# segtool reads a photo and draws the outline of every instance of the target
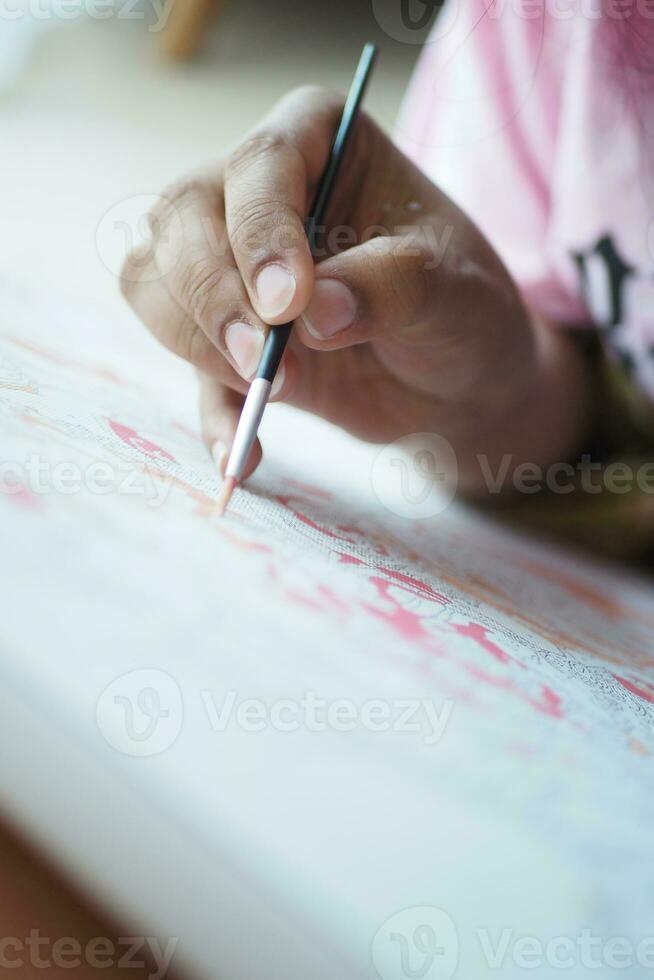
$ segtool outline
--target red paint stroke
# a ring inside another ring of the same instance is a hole
[[[178,421],[173,420],[171,424],[172,428],[176,429],[195,441],[202,441],[199,433],[183,423]]]
[[[373,576],[369,580],[376,587],[379,597],[388,602],[392,608],[384,610],[370,604],[362,604],[367,612],[384,621],[405,639],[428,646],[431,653],[446,654],[445,650],[434,648],[434,636],[424,625],[424,616],[412,610],[407,610],[390,590],[395,587],[422,598],[445,605],[449,603],[448,598],[440,595],[424,583],[400,573],[395,573],[408,584],[397,585],[384,579]],[[548,685],[540,685],[540,698],[534,698],[509,678],[499,678],[472,664],[461,663],[462,668],[477,679],[488,685],[503,689],[529,704],[539,712],[555,718],[564,718],[563,701]],[[515,663],[525,670],[526,665],[509,656],[487,637],[487,631],[479,624],[471,623],[453,627],[461,634],[469,637],[503,665]],[[366,564],[359,559],[345,556],[345,563]],[[384,574],[390,574],[391,570],[384,569]],[[451,662],[458,662],[454,657]]]
[[[352,545],[356,544],[355,538],[361,539],[379,555],[386,557],[388,552],[382,543],[370,537],[360,529],[346,524],[337,525],[332,529],[318,523],[297,507],[298,504],[302,506],[310,503],[297,495],[289,494],[281,494],[273,498],[289,510],[301,522],[329,538],[333,540],[343,541]],[[324,499],[331,499],[332,495],[317,488],[301,484],[296,481],[288,480],[288,483]]]
[[[384,623],[408,642],[418,646],[431,656],[442,656],[485,685],[502,690],[528,704],[535,710],[552,718],[564,718],[563,700],[552,688],[543,684],[539,685],[539,695],[535,697],[520,687],[512,678],[494,676],[479,667],[449,655],[447,650],[434,634],[434,626],[426,627],[427,615],[405,607],[393,590],[399,590],[417,598],[444,606],[451,601],[423,581],[411,575],[366,561],[360,557],[340,552],[337,559],[342,563],[363,567],[374,571],[367,579],[375,590],[379,604],[360,602],[359,607],[372,617]],[[343,620],[352,613],[353,609],[327,586],[316,586],[314,592],[309,594],[293,590],[284,590],[288,599],[320,613]],[[479,624],[470,623],[454,626],[459,635],[467,636],[504,666],[515,662],[526,670],[526,665],[510,657],[490,638],[486,629]],[[297,498],[291,495],[280,495],[276,499],[294,513],[299,520],[330,538],[343,538],[338,534],[321,526],[291,505]],[[272,565],[267,566],[269,574],[276,578],[279,570]],[[453,626],[443,627],[436,625],[436,632],[447,633]],[[339,530],[351,530],[343,525]]]
[[[339,562],[343,564],[365,565],[368,564],[361,559],[355,556],[350,555],[343,552],[338,554],[338,558]]]
[[[46,419],[39,415],[33,414],[22,414],[20,417],[21,421],[29,425],[37,426],[51,430],[61,434],[64,430],[50,420]]]
[[[270,555],[274,553],[273,548],[265,543],[243,538],[235,534],[230,530],[223,526],[217,526],[216,529],[220,536],[227,540],[236,547],[241,550],[245,551],[261,553]]]
[[[275,499],[289,510],[304,524],[332,539],[345,541],[351,544],[355,543],[353,539],[337,533],[319,524],[291,505],[291,501],[297,501],[304,502],[300,499],[292,495],[276,495]]]
[[[103,366],[88,364],[60,355],[55,352],[29,342],[23,339],[8,335],[7,339],[13,344],[48,360],[52,363],[62,366],[94,374],[102,379],[122,387],[125,386],[125,382],[112,370]]]
[[[550,687],[544,684],[540,684],[540,696],[536,699],[509,678],[502,678],[492,675],[474,665],[466,664],[466,670],[474,677],[491,686],[512,694],[535,709],[540,713],[552,718],[563,719],[565,715],[563,708],[563,699]]]
[[[448,600],[417,580],[399,573],[394,573],[395,577],[400,579],[402,583],[377,576],[371,576],[368,580],[376,590],[379,597],[391,607],[383,609],[368,603],[363,603],[362,607],[373,616],[384,621],[407,640],[432,640],[431,632],[423,625],[425,615],[405,608],[402,604],[391,592],[392,588],[400,589],[412,595],[440,605],[448,605]],[[390,573],[384,569],[385,575]]]
[[[449,605],[449,599],[437,592],[430,586],[418,579],[395,570],[380,566],[379,570],[389,577],[403,584],[407,591],[411,591],[418,596],[442,605]]]
[[[15,384],[7,382],[0,383],[0,388],[4,390],[17,391],[32,394],[36,394],[38,391],[37,387],[28,383],[26,384]]]
[[[333,605],[344,611],[348,611],[349,607],[347,603],[339,597],[331,587],[324,585],[318,585],[318,592],[328,600]]]
[[[339,561],[344,564],[351,564],[363,566],[370,568],[402,584],[406,589],[419,597],[445,605],[449,604],[449,599],[436,591],[430,586],[421,580],[382,565],[374,565],[361,558],[344,553],[338,553]]]
[[[151,458],[163,458],[175,463],[175,459],[167,450],[145,438],[140,436],[133,428],[107,418],[108,423],[114,432],[124,443]]]
[[[320,499],[329,500],[333,500],[333,494],[315,486],[291,479],[287,479],[283,482],[290,487],[307,493]]]
[[[30,489],[20,484],[12,483],[8,489],[4,493],[18,506],[31,511],[40,511],[44,509],[44,504],[42,498],[33,493]]]
[[[178,488],[184,492],[193,500],[197,502],[198,506],[193,512],[207,519],[215,514],[215,500],[207,494],[198,490],[188,482],[170,473],[165,473],[144,462],[138,461],[134,466],[139,466],[142,472],[150,476],[153,480],[157,480],[169,486]]]
[[[639,756],[646,757],[650,757],[652,753],[649,750],[646,745],[636,738],[632,738],[629,743],[628,747],[630,751]]]
[[[628,680],[613,673],[614,679],[623,687],[638,698],[654,705],[654,685],[639,679]]]
[[[374,550],[378,554],[384,557],[388,557],[389,553],[384,544],[374,535],[370,539],[361,529],[351,525],[337,525],[337,530],[341,531],[345,533],[363,538]]]
[[[327,586],[321,585],[316,587],[315,595],[309,595],[292,590],[286,590],[285,594],[288,599],[319,612],[325,613],[337,619],[343,620],[350,612],[348,605]]]
[[[483,685],[502,690],[550,718],[561,719],[565,717],[562,698],[548,685],[539,684],[539,694],[535,696],[526,691],[511,678],[494,675],[475,664],[468,663],[457,656],[452,656],[434,633],[434,626],[426,626],[427,615],[405,607],[396,593],[396,590],[439,605],[448,605],[449,600],[418,579],[387,569],[374,569],[378,574],[369,575],[368,580],[375,590],[378,602],[359,602],[357,606],[368,615],[383,623],[409,643],[425,652],[430,657],[443,657]],[[353,612],[353,608],[326,586],[316,586],[312,594],[291,590],[284,591],[288,599],[329,617],[343,620]],[[504,666],[516,662],[525,670],[527,666],[512,659],[491,640],[482,626],[473,623],[457,628],[457,632],[472,639]],[[340,558],[343,563],[368,567],[365,561],[342,553]],[[477,699],[472,691],[459,693],[462,699],[474,703]],[[449,626],[435,626],[437,632],[445,634],[453,628]],[[269,574],[277,578],[279,569],[269,565]],[[479,709],[484,710],[481,702]]]
[[[505,664],[514,663],[519,665],[520,667],[525,668],[525,664],[509,655],[503,650],[493,641],[489,639],[488,630],[480,624],[471,622],[467,624],[451,624],[452,629],[456,631],[459,635],[469,638],[485,651],[489,653],[499,662]]]
[[[414,611],[406,609],[391,592],[391,588],[406,588],[402,586],[397,586],[383,578],[371,577],[369,580],[376,589],[380,599],[388,604],[390,608],[381,609],[369,603],[362,604],[364,609],[370,614],[388,625],[405,639],[411,641],[424,641],[430,639],[430,634],[423,624],[424,617]]]

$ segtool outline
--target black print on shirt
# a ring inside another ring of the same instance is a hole
[[[625,305],[626,286],[629,279],[637,276],[638,270],[626,262],[619,253],[611,236],[605,233],[592,248],[571,254],[578,268],[583,295],[595,322],[604,330],[609,344],[616,352],[626,370],[631,372],[634,366],[633,355],[621,345],[611,342],[611,336],[625,321]],[[591,288],[591,275],[596,289]]]

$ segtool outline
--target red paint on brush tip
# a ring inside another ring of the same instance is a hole
[[[226,510],[236,485],[237,481],[232,477],[227,477],[223,483],[216,502],[216,510],[217,516],[223,516]]]

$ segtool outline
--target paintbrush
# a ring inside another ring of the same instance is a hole
[[[235,488],[242,478],[246,463],[256,439],[259,426],[281,361],[293,326],[292,322],[270,328],[255,378],[252,382],[245,400],[225,471],[225,478],[216,503],[216,509],[219,516],[224,513]],[[368,43],[364,47],[348,94],[326,166],[320,180],[314,200],[305,224],[305,229],[310,248],[315,259],[317,238],[323,226],[335,183],[357,118],[360,105],[376,58],[377,50],[376,45]]]

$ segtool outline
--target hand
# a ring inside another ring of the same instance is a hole
[[[302,226],[327,158],[342,106],[340,98],[316,89],[302,89],[288,95],[241,145],[209,173],[174,185],[163,194],[151,222],[153,235],[150,253],[129,256],[123,272],[123,290],[132,307],[164,345],[196,365],[202,376],[201,405],[205,438],[222,468],[233,437],[244,395],[257,366],[268,325],[296,322],[272,397],[317,414],[369,441],[390,441],[414,432],[435,431],[452,441],[458,457],[460,484],[472,493],[480,489],[479,452],[496,461],[504,453],[513,453],[515,465],[522,461],[544,462],[575,449],[587,396],[585,370],[570,343],[529,313],[503,264],[473,223],[392,144],[367,115],[360,115],[336,188],[323,238],[324,252],[315,266]],[[250,459],[248,473],[258,464],[262,449],[257,444]]]

